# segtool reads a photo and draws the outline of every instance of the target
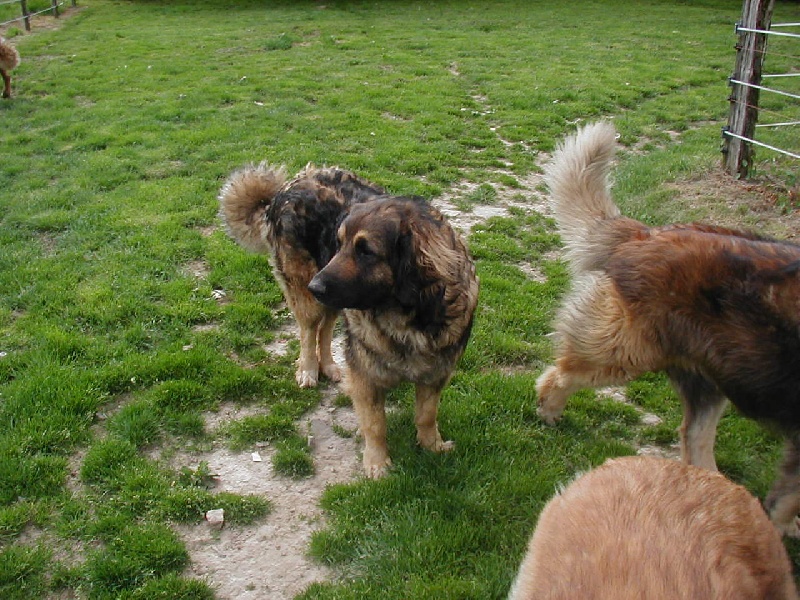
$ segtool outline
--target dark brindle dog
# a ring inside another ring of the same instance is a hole
[[[231,237],[248,250],[269,255],[273,272],[299,325],[301,347],[295,379],[302,388],[316,386],[320,370],[333,381],[340,380],[340,372],[331,355],[331,342],[338,311],[327,308],[317,302],[307,289],[308,284],[320,269],[325,266],[335,252],[337,226],[351,206],[383,194],[383,189],[348,172],[337,168],[315,168],[309,165],[288,183],[285,168],[262,164],[235,171],[228,179],[219,194],[221,216]]]
[[[368,477],[380,477],[391,463],[386,444],[385,394],[391,388],[406,380],[416,384],[415,420],[419,445],[436,452],[450,451],[454,443],[442,439],[436,422],[439,400],[467,343],[478,295],[478,284],[474,266],[462,241],[440,213],[421,199],[385,197],[352,207],[338,231],[339,250],[324,269],[315,276],[308,287],[318,300],[335,309],[345,309],[347,373],[343,384],[354,403],[365,444],[363,462]]]
[[[800,509],[800,247],[748,233],[704,225],[675,225],[652,228],[621,215],[610,197],[608,176],[615,149],[615,130],[610,124],[590,124],[562,144],[547,171],[553,207],[574,277],[573,288],[557,316],[558,359],[538,378],[539,415],[551,424],[561,415],[568,397],[579,389],[624,383],[648,371],[666,371],[681,398],[684,410],[681,438],[683,461],[716,470],[713,448],[717,424],[729,399],[744,415],[771,424],[788,437],[782,475],[766,499],[766,506],[774,523],[784,532],[797,535],[796,515]]]
[[[436,452],[448,451],[454,444],[441,438],[437,423],[438,403],[469,338],[478,291],[474,266],[462,241],[438,211],[420,199],[382,195],[384,190],[344,170],[307,168],[287,184],[284,170],[261,165],[233,173],[220,192],[221,214],[231,236],[246,248],[271,255],[274,271],[300,327],[302,345],[296,380],[303,386],[316,385],[318,368],[334,381],[340,376],[330,352],[331,334],[338,312],[344,308],[347,371],[343,387],[353,400],[365,444],[363,462],[368,477],[380,477],[390,464],[386,442],[385,393],[402,381],[415,382],[417,439],[422,446]]]

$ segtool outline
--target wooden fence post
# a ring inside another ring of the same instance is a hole
[[[27,6],[27,0],[20,0],[20,2],[23,18],[24,23],[26,31],[30,32],[31,28],[29,12]]]
[[[59,13],[58,0],[51,0],[51,3],[54,17],[57,18],[59,17]]]
[[[749,84],[760,85],[763,62],[767,35],[739,30],[739,28],[767,30],[770,25],[775,0],[744,0],[741,22],[737,24],[738,40],[736,47],[737,53],[733,79]],[[731,103],[726,131],[745,138],[753,139],[758,113],[759,89],[737,84],[732,84],[733,88],[729,99]],[[753,149],[751,143],[728,135],[723,135],[723,166],[727,172],[740,178],[746,178],[753,161]]]

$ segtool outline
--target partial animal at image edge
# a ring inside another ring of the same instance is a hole
[[[561,144],[546,171],[552,205],[574,281],[555,318],[556,360],[537,380],[538,414],[551,425],[561,416],[569,396],[580,389],[623,384],[647,372],[666,371],[682,401],[681,452],[684,462],[715,470],[714,445],[717,424],[729,400],[746,416],[766,423],[786,435],[786,450],[780,476],[764,502],[775,525],[788,535],[798,535],[796,515],[800,509],[800,306],[800,247],[747,232],[700,224],[651,227],[621,215],[610,196],[609,174],[615,151],[616,131],[608,122],[585,125]]]
[[[756,499],[745,488],[730,481],[721,474],[668,459],[649,457],[624,457],[610,460],[576,479],[557,494],[542,509],[508,600],[570,600],[581,597],[596,600],[671,600],[682,597],[697,600],[789,600],[798,598],[791,565],[783,542]]]
[[[11,72],[18,67],[21,61],[19,51],[7,40],[0,35],[0,76],[2,76],[4,86],[2,94],[2,98],[11,98],[12,88]]]

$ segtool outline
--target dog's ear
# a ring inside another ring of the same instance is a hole
[[[394,296],[403,307],[415,311],[414,325],[418,328],[434,335],[444,327],[446,317],[445,294],[447,283],[450,279],[441,269],[441,264],[453,265],[454,261],[449,260],[452,250],[442,246],[438,241],[441,235],[437,227],[412,218],[403,224],[396,243],[396,262],[394,266],[395,284]]]
[[[410,228],[402,227],[398,234],[395,246],[394,259],[392,266],[394,274],[394,296],[403,307],[411,309],[416,308],[420,293],[425,284],[422,278],[417,260],[417,250],[413,234]]]

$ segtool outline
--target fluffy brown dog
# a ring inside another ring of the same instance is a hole
[[[407,380],[416,384],[415,420],[418,441],[422,447],[437,452],[449,451],[454,443],[442,440],[437,423],[439,400],[467,343],[478,295],[478,284],[474,266],[462,241],[440,213],[421,199],[385,197],[354,206],[338,230],[339,251],[311,281],[309,288],[316,298],[333,309],[344,309],[347,370],[343,386],[353,401],[365,443],[363,462],[368,477],[381,477],[391,463],[386,442],[385,394],[391,388]]]
[[[20,56],[15,47],[0,35],[0,76],[2,76],[4,87],[2,95],[3,98],[10,98],[12,89],[11,86],[11,78],[10,74],[20,63]]]
[[[316,168],[310,165],[288,182],[285,169],[262,164],[246,167],[233,173],[224,184],[219,195],[220,215],[231,237],[246,249],[270,256],[274,274],[299,325],[301,347],[295,379],[301,387],[312,387],[317,384],[320,371],[334,382],[340,380],[340,372],[331,355],[331,342],[338,311],[323,306],[308,292],[307,285],[320,269],[325,266],[335,252],[337,226],[353,205],[383,194],[383,189],[348,172],[337,168]]]
[[[682,598],[697,600],[780,600],[798,598],[788,557],[779,535],[756,500],[746,490],[717,473],[665,459],[637,457],[610,460],[572,483],[543,508],[509,600],[671,600]]]
[[[800,247],[747,233],[703,225],[675,225],[652,228],[621,215],[610,197],[608,176],[615,149],[615,130],[610,124],[598,123],[581,129],[561,145],[546,173],[553,206],[574,278],[572,289],[555,320],[558,343],[556,364],[546,369],[537,382],[540,416],[551,425],[561,415],[568,397],[579,389],[624,383],[648,371],[666,371],[681,398],[685,414],[681,430],[682,458],[690,464],[716,469],[713,451],[716,427],[728,399],[745,415],[771,424],[786,434],[788,441],[782,475],[765,501],[774,523],[785,533],[797,534],[796,518],[800,504]]]

